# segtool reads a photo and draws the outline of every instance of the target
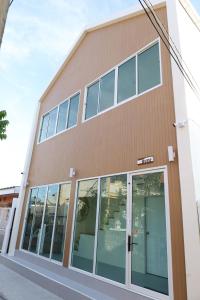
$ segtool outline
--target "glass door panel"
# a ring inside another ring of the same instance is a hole
[[[126,246],[126,213],[127,191],[127,174],[103,178],[102,178],[100,182],[100,199],[99,222],[97,238],[96,270],[96,274],[110,279],[118,282],[125,283],[125,268]]]
[[[32,235],[34,219],[35,211],[35,206],[37,197],[38,189],[36,188],[31,190],[30,195],[28,206],[28,208],[25,226],[23,241],[22,248],[25,250],[29,250],[30,246],[30,236]]]
[[[164,175],[163,172],[150,173],[152,174],[134,175],[132,177],[132,209],[131,254],[131,283],[138,286],[142,287],[164,294],[168,294],[168,284],[167,251],[166,232],[165,209]]]
[[[40,233],[41,229],[42,219],[43,215],[44,205],[46,193],[46,187],[41,187],[43,188],[39,188],[38,191],[36,203],[35,208],[34,221],[32,233],[30,239],[30,251],[36,253],[38,252],[39,242]]]
[[[55,260],[62,261],[63,257],[64,244],[65,240],[65,235],[67,219],[69,204],[70,199],[70,195],[71,183],[67,183],[65,184],[61,184],[59,193],[57,209],[55,225],[54,239],[53,244],[52,256],[51,258]]]
[[[50,257],[51,243],[52,239],[53,227],[55,215],[57,198],[58,192],[58,185],[52,185],[48,187],[47,199],[45,209],[44,222],[43,224],[42,233],[40,245],[40,250],[39,254],[46,257]]]
[[[93,268],[94,247],[95,235],[96,218],[97,198],[98,179],[92,179],[79,182],[78,188],[76,208],[76,212],[74,234],[72,250],[72,254],[71,265],[77,268],[90,272],[92,272]]]

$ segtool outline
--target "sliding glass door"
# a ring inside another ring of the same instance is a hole
[[[127,174],[119,175],[80,181],[78,185],[75,216],[74,227],[74,235],[72,248],[71,263],[72,266],[77,268],[118,282],[125,283],[126,240],[126,214],[127,192]]]
[[[93,179],[79,181],[77,187],[77,196],[75,209],[74,228],[71,256],[71,266],[76,268],[93,274],[125,285],[130,288],[157,299],[165,299],[169,295],[168,276],[168,261],[166,219],[166,192],[165,180],[166,176],[164,170],[160,169],[149,171],[147,172],[139,172],[100,177]]]
[[[62,184],[55,184],[47,186],[43,186],[31,189],[30,194],[25,222],[24,233],[22,243],[22,249],[45,257],[51,259],[56,260],[61,262],[63,258],[64,247],[67,219],[69,204],[69,200],[71,187],[71,183],[64,183]]]
[[[164,176],[164,172],[154,172],[156,173],[151,173],[136,175],[132,175],[132,192],[131,233],[129,237],[129,255],[131,256],[130,271],[131,284],[141,287],[164,294],[168,295],[168,272],[167,249],[166,227],[165,206],[165,199]]]
[[[56,209],[56,205],[58,196],[58,185],[51,185],[48,189],[47,199],[46,202],[44,220],[43,225],[41,238],[40,249],[39,254],[43,256],[48,257],[50,256],[52,242],[52,238],[54,223]]]
[[[34,214],[34,219],[33,226],[30,238],[29,245],[29,251],[36,253],[38,252],[39,246],[39,239],[41,231],[42,218],[44,209],[44,205],[46,194],[47,187],[43,187],[42,188],[38,188],[37,201],[36,199]]]

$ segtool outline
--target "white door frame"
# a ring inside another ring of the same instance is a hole
[[[164,300],[173,300],[173,288],[172,267],[171,244],[170,216],[169,207],[168,179],[167,168],[165,165],[164,167],[160,167],[148,169],[143,169],[128,173],[128,181],[127,214],[127,219],[126,246],[126,286],[134,291],[144,295],[153,299]],[[163,172],[164,176],[164,181],[165,203],[166,229],[167,249],[168,272],[168,276],[169,296],[135,285],[131,284],[131,252],[132,251],[128,252],[128,235],[131,235],[132,219],[132,177],[137,175],[141,175],[155,173],[159,172]]]

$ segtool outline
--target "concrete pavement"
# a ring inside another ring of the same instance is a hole
[[[63,299],[53,294],[39,286],[27,279],[16,273],[5,266],[1,264],[0,265],[0,300],[36,300],[34,299],[41,300],[59,300]]]

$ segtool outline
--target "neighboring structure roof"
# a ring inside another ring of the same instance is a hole
[[[12,194],[19,194],[19,191],[20,187],[18,186],[12,186],[10,187],[0,188],[0,196]]]
[[[87,28],[82,32],[77,40],[69,52],[66,58],[58,71],[55,75],[45,91],[41,97],[39,101],[42,102],[45,97],[58,78],[69,61],[72,57],[75,52],[80,45],[87,33],[109,26],[116,23],[145,13],[142,7],[138,4],[131,9],[120,14],[119,15]],[[182,5],[193,21],[200,29],[200,18],[196,11],[189,0],[179,0],[180,4]],[[166,6],[166,1],[169,1],[167,0],[154,0],[152,3],[155,9],[161,7]]]

